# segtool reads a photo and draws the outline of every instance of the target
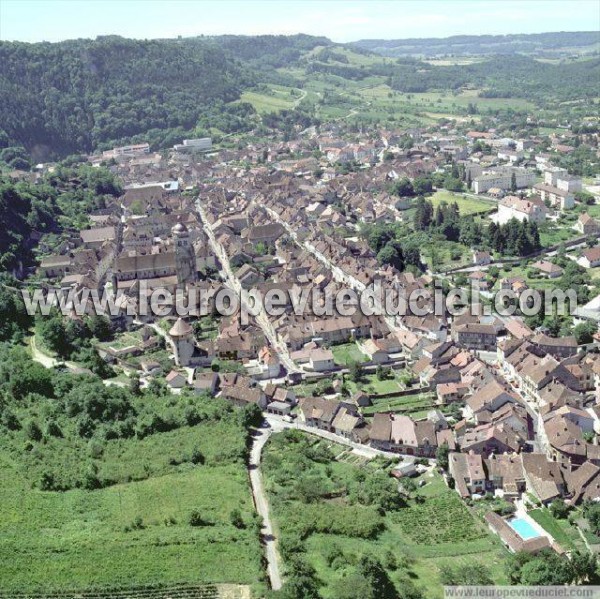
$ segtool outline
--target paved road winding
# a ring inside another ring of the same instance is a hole
[[[272,429],[261,429],[256,431],[251,450],[249,464],[249,473],[253,496],[256,509],[263,520],[263,525],[261,530],[261,534],[265,545],[265,550],[267,562],[267,569],[272,589],[277,590],[281,588],[282,582],[279,567],[279,556],[277,550],[277,541],[274,535],[269,512],[269,506],[263,484],[262,477],[260,470],[260,465],[262,450],[271,434]]]
[[[261,532],[264,543],[267,562],[267,570],[271,586],[275,590],[281,589],[282,581],[280,570],[280,559],[277,549],[277,539],[274,534],[269,511],[269,504],[265,491],[260,470],[262,451],[271,434],[280,432],[289,428],[300,430],[352,448],[353,452],[369,459],[379,456],[384,456],[396,459],[400,457],[404,459],[403,463],[414,461],[415,457],[388,452],[355,443],[336,434],[306,426],[298,422],[290,423],[277,416],[269,414],[265,416],[269,426],[256,431],[253,438],[249,462],[249,474],[252,493],[257,512],[263,518],[263,525]],[[435,459],[429,461],[435,464]]]

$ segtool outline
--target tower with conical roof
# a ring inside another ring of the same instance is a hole
[[[194,352],[195,346],[192,326],[181,318],[179,318],[171,328],[168,333],[169,339],[174,350],[175,357],[175,361],[178,366],[189,366],[191,362]]]
[[[196,265],[195,254],[193,246],[190,242],[190,236],[187,228],[183,223],[179,222],[172,228],[172,234],[175,246],[176,270],[178,285],[181,286],[195,281],[197,272]]]

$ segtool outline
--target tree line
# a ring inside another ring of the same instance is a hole
[[[113,441],[142,438],[204,423],[225,422],[249,433],[249,426],[256,426],[262,417],[256,405],[240,411],[224,400],[215,399],[189,391],[173,398],[163,385],[151,385],[141,390],[138,379],[132,378],[128,387],[107,386],[96,376],[70,373],[45,368],[31,359],[24,348],[0,342],[0,429],[3,447],[20,453],[27,466],[25,470],[32,486],[44,490],[62,491],[73,488],[95,489],[128,480],[103,477],[98,468],[105,448]],[[245,462],[247,455],[246,434],[240,436],[242,446],[226,448],[228,462]],[[189,456],[180,457],[173,466],[186,461],[195,464],[204,464],[206,457],[193,450]],[[74,449],[79,452],[77,459],[71,460]]]
[[[505,224],[498,225],[493,221],[485,228],[483,224],[472,217],[461,217],[457,202],[450,203],[443,201],[434,209],[432,202],[420,196],[416,201],[413,222],[414,231],[428,231],[441,234],[448,241],[460,242],[470,247],[478,247],[497,252],[502,255],[513,256],[525,256],[542,248],[538,226],[535,222],[520,221],[514,217]]]

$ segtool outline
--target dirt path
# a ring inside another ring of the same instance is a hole
[[[302,95],[294,102],[293,107],[294,109],[298,107],[301,102],[305,99],[307,95],[307,91],[303,90],[300,90]]]
[[[59,363],[56,359],[40,351],[37,347],[35,339],[35,336],[31,336],[28,342],[33,360],[41,364],[46,368],[52,368],[58,365]]]
[[[32,360],[39,363],[46,368],[54,368],[58,366],[63,366],[69,370],[74,371],[80,367],[76,364],[68,361],[64,362],[57,359],[43,352],[37,347],[34,334],[29,338],[28,343],[31,353]],[[102,381],[105,386],[113,386],[126,387],[128,384],[122,381],[106,380],[106,379]]]

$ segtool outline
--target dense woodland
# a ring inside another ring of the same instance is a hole
[[[13,42],[0,42],[0,120],[11,145],[21,145],[41,157],[53,152],[89,151],[105,143],[152,130],[179,127],[193,129],[204,110],[218,100],[227,102],[239,98],[239,88],[248,82],[247,74],[215,44],[199,39],[138,41],[112,36],[88,40],[32,44]]]
[[[329,46],[333,43],[325,37],[317,37],[301,34],[291,36],[279,35],[250,36],[232,35],[219,36],[211,39],[220,45],[224,50],[237,59],[251,66],[260,67],[270,66],[276,68],[287,66],[299,60],[303,54],[319,46]]]
[[[25,349],[0,342],[0,424],[4,449],[15,452],[32,487],[44,490],[64,490],[74,488],[96,489],[132,479],[140,480],[172,470],[181,463],[204,464],[214,460],[197,450],[178,456],[166,456],[162,464],[156,464],[150,472],[120,473],[103,461],[102,456],[112,442],[134,438],[140,440],[156,434],[192,427],[207,421],[215,423],[226,422],[243,430],[256,423],[260,413],[255,406],[238,411],[225,401],[187,393],[175,401],[164,386],[154,385],[143,391],[135,378],[127,388],[105,386],[98,377],[68,374],[48,369],[32,361]],[[221,455],[215,456],[214,461],[244,462],[247,456],[247,447],[241,434],[239,446],[223,448]],[[80,459],[86,454],[86,447],[92,451],[88,461]]]

